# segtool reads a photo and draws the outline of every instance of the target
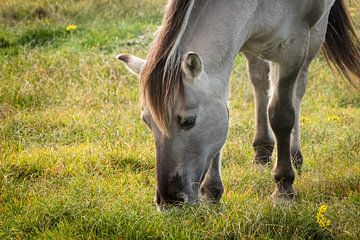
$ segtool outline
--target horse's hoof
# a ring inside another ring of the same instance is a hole
[[[301,176],[302,170],[303,160],[303,156],[300,150],[296,151],[297,152],[290,154],[293,156],[291,157],[293,165],[296,170],[299,176],[300,174]]]
[[[255,149],[255,154],[253,163],[258,165],[271,166],[272,160],[272,155],[273,147],[271,146],[256,146]]]
[[[271,199],[272,198],[274,202],[293,202],[297,197],[297,195],[293,187],[292,186],[287,189],[288,190],[281,189],[283,190],[279,190],[277,187],[275,190],[271,195]]]

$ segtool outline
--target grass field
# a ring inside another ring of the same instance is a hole
[[[297,177],[295,185],[299,195],[298,201],[290,205],[274,205],[270,197],[274,187],[270,168],[258,169],[252,165],[252,138],[254,131],[254,107],[252,90],[247,78],[244,58],[239,55],[231,80],[232,95],[230,101],[231,125],[223,156],[223,176],[225,192],[221,202],[215,205],[189,206],[159,214],[154,206],[155,176],[154,144],[150,132],[140,120],[138,79],[130,74],[114,57],[118,53],[129,53],[144,57],[157,27],[161,22],[165,1],[147,0],[56,0],[1,0],[0,7],[0,239],[133,239],[137,238],[202,239],[360,239],[360,94],[352,89],[340,76],[332,73],[320,55],[315,59],[310,72],[309,86],[303,103],[302,142],[305,161],[302,177]],[[355,21],[360,25],[360,9],[353,0],[350,4]],[[327,206],[327,210],[320,213],[327,226],[323,227],[316,221],[320,206]],[[67,25],[75,24],[77,29],[66,31]]]

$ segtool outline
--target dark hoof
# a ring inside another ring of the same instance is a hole
[[[300,170],[302,170],[303,160],[303,156],[300,150],[297,151],[291,154],[292,163],[298,174],[299,175],[301,175],[302,171]]]
[[[255,155],[253,163],[254,162],[255,164],[264,165],[271,165],[272,160],[271,155],[272,157],[273,147],[274,146],[258,146],[254,147],[255,151]]]
[[[222,185],[220,186],[202,186],[200,189],[201,195],[203,200],[207,202],[213,203],[217,203],[221,198],[223,194],[223,190],[224,192]]]

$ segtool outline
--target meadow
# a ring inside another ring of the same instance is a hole
[[[0,239],[298,239],[360,239],[360,92],[355,90],[338,74],[331,71],[321,54],[314,60],[310,72],[308,88],[302,106],[302,148],[305,159],[302,176],[297,176],[295,186],[299,196],[293,204],[274,204],[269,196],[275,187],[270,168],[260,168],[253,166],[252,140],[254,132],[254,106],[252,89],[247,77],[244,56],[237,57],[231,80],[230,116],[231,122],[228,139],[223,152],[223,177],[225,192],[220,203],[213,205],[204,204],[171,209],[163,213],[158,213],[153,202],[155,190],[155,150],[151,132],[140,119],[138,79],[127,71],[115,57],[119,53],[128,53],[144,57],[157,29],[161,22],[165,1],[147,0],[1,0],[0,5]],[[355,0],[348,3],[360,34],[360,6]]]

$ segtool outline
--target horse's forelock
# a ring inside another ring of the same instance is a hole
[[[142,71],[140,83],[142,104],[147,107],[156,124],[164,134],[168,134],[168,132],[171,116],[173,103],[176,96],[183,93],[183,84],[181,76],[180,64],[182,52],[180,45],[181,38],[185,31],[192,8],[195,0],[171,0],[168,4],[165,16],[164,15],[163,25],[160,29],[152,46],[147,57],[147,63]]]

